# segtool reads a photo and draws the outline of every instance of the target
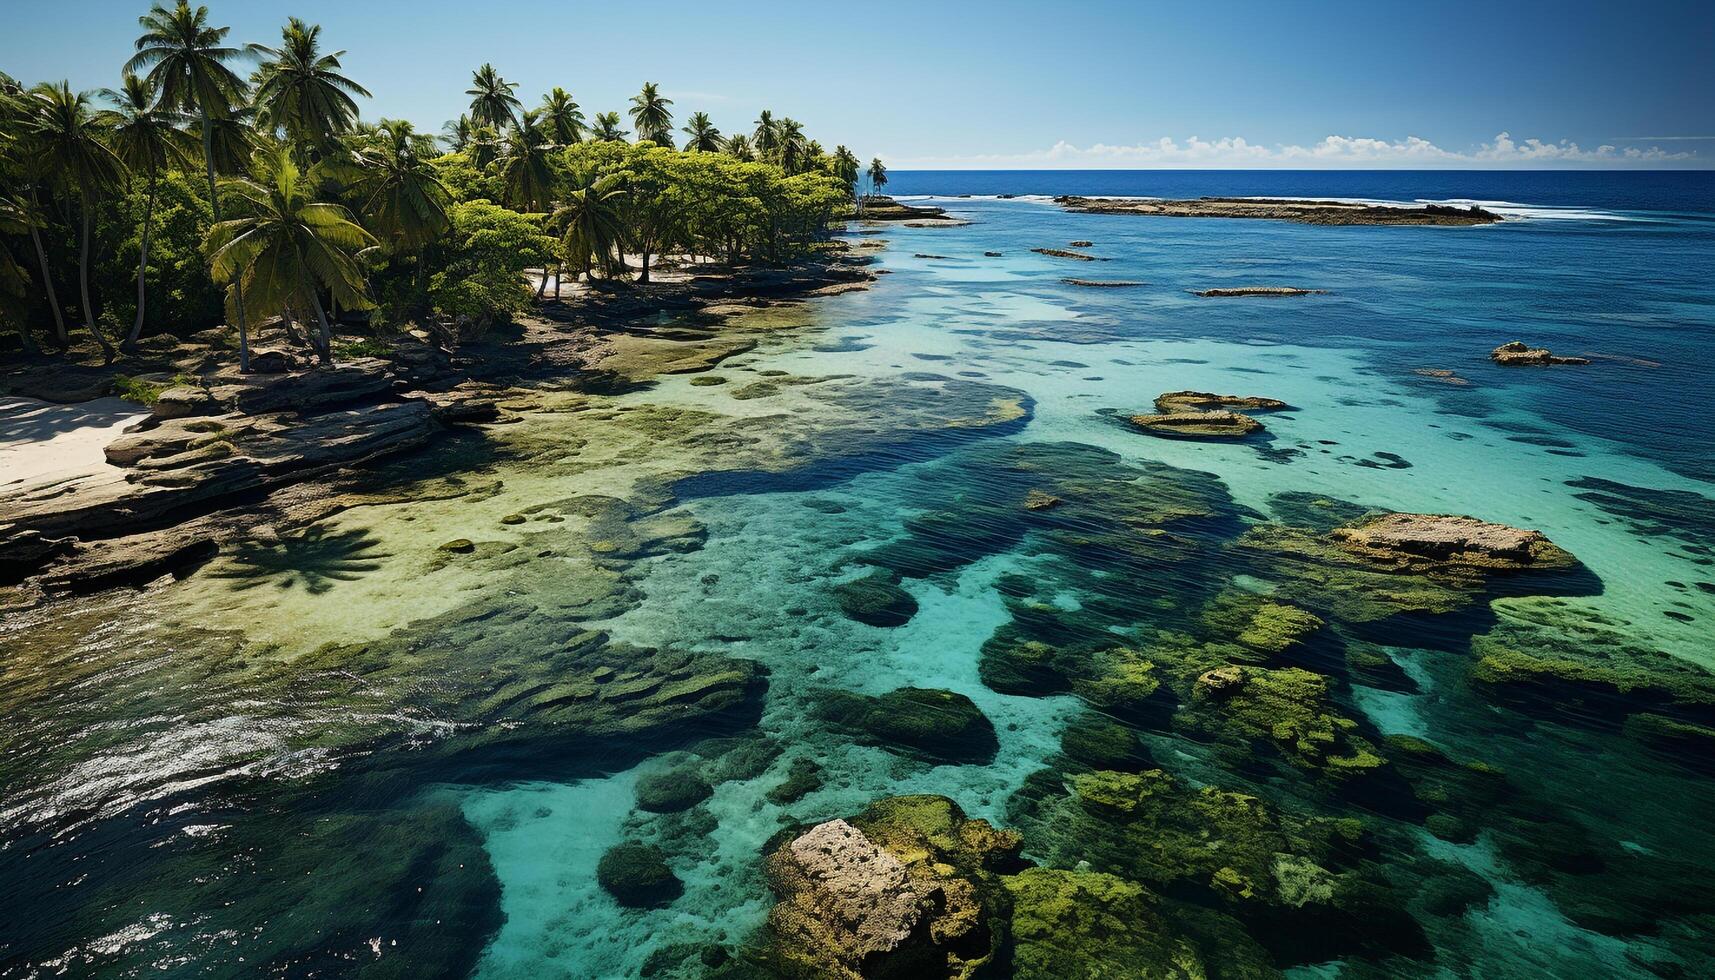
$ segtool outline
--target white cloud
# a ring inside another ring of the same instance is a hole
[[[1332,135],[1310,145],[1252,143],[1239,136],[1208,140],[1193,136],[1181,142],[1170,137],[1132,145],[1095,144],[1084,148],[1062,141],[1045,150],[1008,154],[984,154],[914,158],[885,156],[890,166],[915,167],[1061,169],[1102,168],[1325,168],[1545,167],[1590,165],[1645,166],[1697,159],[1695,152],[1669,152],[1656,147],[1619,147],[1607,144],[1588,149],[1570,141],[1548,142],[1533,138],[1520,141],[1503,131],[1492,141],[1466,151],[1448,150],[1418,136],[1397,140]]]

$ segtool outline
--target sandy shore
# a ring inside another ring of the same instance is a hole
[[[118,437],[125,427],[148,416],[148,411],[133,403],[112,396],[72,405],[62,405],[25,397],[0,396],[0,494],[18,487],[111,468],[103,454],[104,447]]]

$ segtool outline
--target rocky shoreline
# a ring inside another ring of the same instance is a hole
[[[702,370],[754,346],[754,341],[719,334],[720,323],[755,309],[866,288],[875,277],[867,258],[840,248],[801,266],[686,278],[641,289],[591,291],[576,303],[545,306],[540,317],[520,319],[510,337],[484,336],[459,345],[430,331],[414,330],[390,340],[381,354],[300,370],[289,352],[267,348],[253,350],[253,363],[273,370],[241,375],[218,337],[157,338],[139,361],[125,363],[151,397],[150,415],[105,447],[106,465],[26,483],[0,501],[0,607],[27,607],[58,596],[147,581],[212,558],[223,543],[308,525],[370,497],[358,491],[366,472],[383,458],[422,448],[459,430],[511,421],[505,403],[519,388],[545,382],[594,390],[641,383],[656,375]],[[65,404],[103,395],[121,378],[117,370],[43,361],[0,376],[0,391]],[[661,316],[676,314],[704,325],[680,331],[658,327]]]
[[[1079,213],[1284,220],[1317,225],[1392,225],[1467,226],[1489,224],[1502,221],[1499,215],[1475,206],[1460,208],[1443,205],[1407,207],[1334,201],[1211,197],[1184,200],[1124,199],[1059,196],[1054,201],[1067,211]]]

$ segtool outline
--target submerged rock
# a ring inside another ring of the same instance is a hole
[[[1056,248],[1032,248],[1032,252],[1048,256],[1083,261],[1107,261],[1104,259],[1074,251]]]
[[[872,626],[886,628],[902,626],[916,614],[919,606],[914,597],[900,585],[900,576],[878,569],[863,577],[837,585],[832,590],[841,610],[848,618]]]
[[[647,774],[638,780],[635,788],[637,808],[654,813],[675,813],[688,810],[712,796],[713,789],[709,782],[695,772],[681,769]]]
[[[1130,423],[1140,430],[1153,435],[1175,438],[1242,438],[1265,429],[1261,422],[1245,414],[1228,411],[1179,411],[1167,413],[1129,416]]]
[[[876,697],[837,691],[829,695],[823,709],[829,721],[872,743],[914,752],[936,763],[988,763],[999,749],[993,724],[967,696],[942,689],[902,688]]]
[[[656,908],[668,905],[683,893],[683,884],[667,864],[662,850],[651,845],[627,842],[614,846],[604,853],[597,866],[597,882],[622,905],[633,908]]]
[[[1064,278],[1060,281],[1066,284],[1074,286],[1093,288],[1122,288],[1137,287],[1147,285],[1147,283],[1140,281],[1114,280],[1095,280],[1076,278]]]
[[[1592,362],[1586,358],[1571,356],[1558,356],[1543,348],[1532,348],[1520,341],[1513,341],[1496,348],[1491,353],[1491,358],[1495,363],[1505,366],[1587,365]]]
[[[1160,916],[1157,897],[1139,884],[1098,872],[1032,868],[1002,880],[1012,902],[1013,976],[1033,980],[1057,980],[1074,977],[1144,977],[1162,980],[1199,980],[1209,975],[1199,951]]]

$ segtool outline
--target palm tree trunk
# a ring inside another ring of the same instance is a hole
[[[293,315],[290,307],[282,307],[282,330],[288,342],[295,344],[302,344],[306,341],[298,335],[295,328]]]
[[[86,326],[103,352],[105,363],[111,364],[115,356],[114,348],[100,330],[90,296],[88,271],[90,247],[92,235],[92,212],[91,203],[87,197],[82,197],[82,230],[79,269],[80,291]]]
[[[540,305],[546,292],[548,277],[548,263],[544,262],[542,269],[541,277],[536,295],[536,302]]]
[[[133,326],[125,341],[121,344],[121,349],[128,353],[134,350],[139,339],[145,316],[146,292],[146,267],[152,227],[152,212],[156,197],[158,182],[156,175],[151,171],[149,189],[140,244],[140,253],[137,282],[137,308]]]
[[[210,193],[211,216],[213,223],[218,224],[220,220],[220,211],[215,173],[213,162],[212,133],[208,112],[206,106],[200,108],[206,177]],[[250,373],[250,362],[247,323],[244,309],[241,280],[235,280],[233,284],[235,312],[239,321],[240,345],[240,373]]]
[[[554,288],[556,302],[561,298],[561,281],[563,277],[563,263],[556,261],[556,271]]]
[[[307,284],[309,293],[318,318],[320,334],[319,353],[321,362],[325,365],[332,364],[331,351],[331,335],[328,320],[319,298],[319,294],[312,285]]]
[[[47,256],[40,235],[40,230],[33,219],[30,226],[32,240],[41,266],[43,283],[45,287],[55,322],[57,343],[63,348],[69,347],[69,337],[52,279]],[[39,205],[36,205],[35,191],[32,187],[32,204],[35,208],[36,214],[40,214]]]

